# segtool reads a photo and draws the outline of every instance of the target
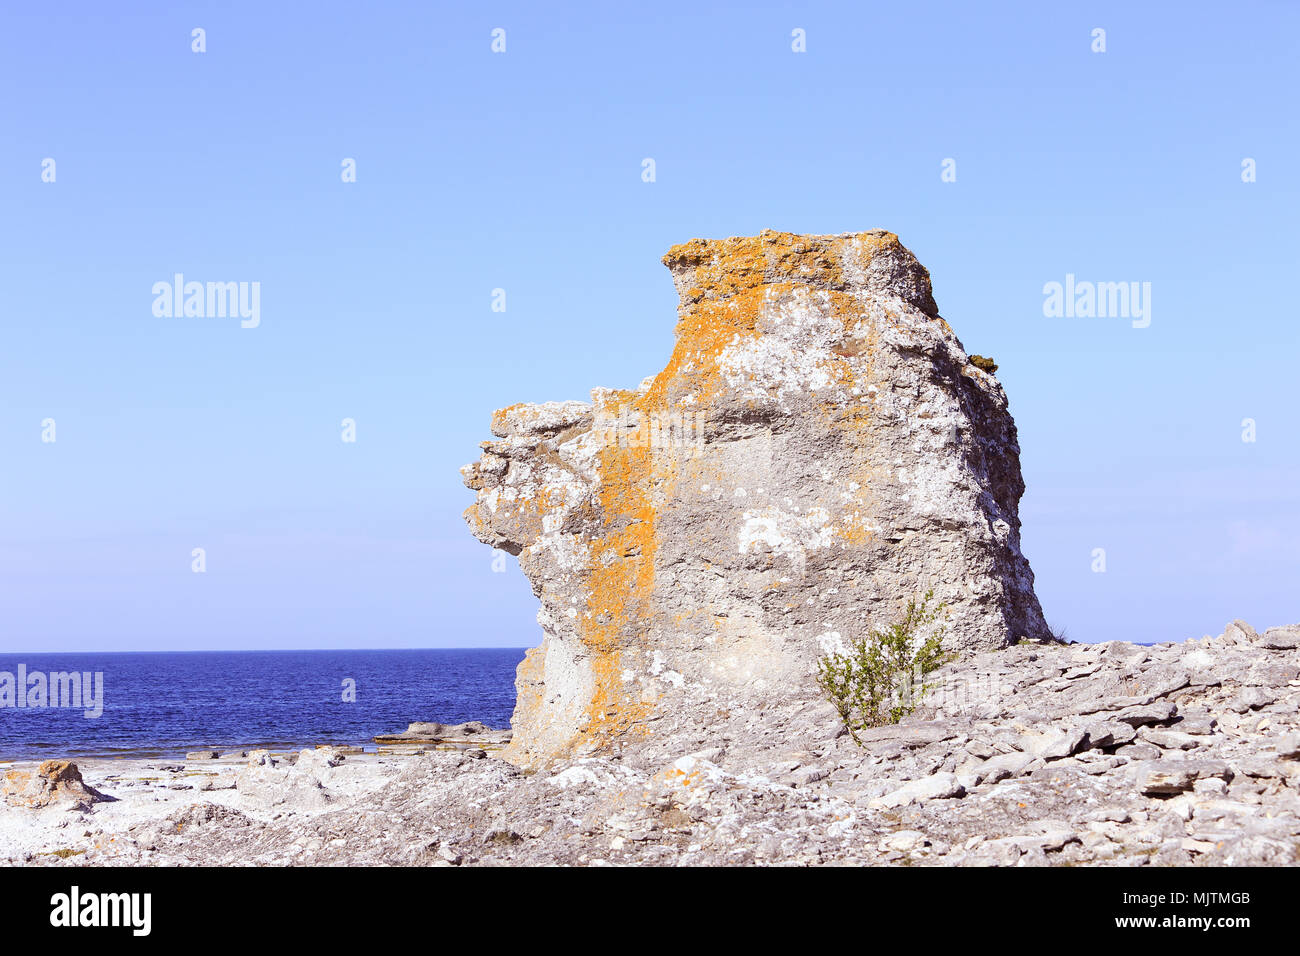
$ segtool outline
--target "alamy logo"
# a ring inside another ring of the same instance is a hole
[[[151,935],[151,893],[93,893],[81,894],[78,886],[73,885],[68,893],[56,893],[51,898],[50,925],[56,927],[131,927],[134,936],[141,937]]]
[[[104,702],[103,672],[54,672],[28,671],[25,664],[19,664],[16,673],[0,670],[0,708],[31,709],[57,708],[82,709],[85,719],[97,719],[102,715]]]
[[[1050,281],[1043,286],[1044,301],[1043,312],[1045,317],[1090,318],[1129,318],[1133,328],[1147,328],[1151,321],[1151,282],[1104,282],[1076,281],[1074,274],[1066,274],[1064,283]]]
[[[242,328],[256,328],[260,323],[260,281],[212,282],[185,281],[183,274],[177,273],[171,282],[161,281],[153,285],[153,316],[161,318],[215,318],[240,317]]]
[[[674,411],[643,414],[633,411],[627,404],[619,407],[617,418],[601,412],[594,423],[593,433],[607,443],[629,448],[684,449],[688,455],[695,456],[702,452],[704,441],[704,414]]]

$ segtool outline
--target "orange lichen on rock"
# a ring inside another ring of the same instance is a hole
[[[516,404],[495,410],[492,414],[490,429],[494,435],[504,437],[508,434],[507,429],[507,420],[511,414],[526,407],[526,403],[514,403]]]
[[[880,232],[861,233],[837,237],[814,237],[766,230],[755,237],[736,237],[720,240],[695,239],[672,247],[663,258],[663,263],[676,273],[691,272],[690,277],[678,280],[684,304],[707,298],[724,298],[777,282],[801,283],[819,288],[841,290],[846,288],[845,267],[842,255],[850,246],[865,251],[868,258],[880,250],[901,246],[895,234]]]
[[[605,738],[623,733],[643,715],[647,705],[625,693],[620,676],[622,647],[650,629],[655,578],[656,512],[653,496],[655,449],[647,443],[606,442],[599,448],[600,476],[597,494],[605,532],[590,542],[590,556],[586,576],[586,612],[578,617],[578,634],[592,661],[593,686],[591,699],[585,708],[587,735]],[[627,392],[612,392],[595,414],[617,412],[620,404],[632,405],[640,413],[646,407],[645,396]]]

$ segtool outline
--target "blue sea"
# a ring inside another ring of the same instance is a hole
[[[82,709],[21,709],[0,705],[0,761],[83,756],[181,756],[196,749],[301,748],[323,743],[370,744],[375,735],[403,731],[411,721],[461,722],[476,719],[493,728],[508,728],[515,701],[514,671],[525,654],[522,649],[482,649],[43,654],[0,654],[0,685],[23,664],[28,673],[103,672],[103,713],[87,720]],[[345,702],[345,681],[355,681],[355,702]]]

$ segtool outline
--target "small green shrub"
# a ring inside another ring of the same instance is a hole
[[[990,374],[995,374],[999,366],[990,358],[979,354],[969,355],[970,362],[978,368]]]
[[[835,707],[854,741],[863,746],[859,733],[866,728],[895,724],[912,712],[929,688],[924,677],[956,656],[942,649],[947,626],[939,620],[946,613],[944,604],[930,607],[934,592],[930,589],[920,601],[912,598],[901,618],[884,628],[875,628],[866,636],[853,639],[845,653],[834,652],[823,656],[818,663],[817,680],[827,698]]]

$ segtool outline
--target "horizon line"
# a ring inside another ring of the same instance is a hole
[[[392,647],[370,648],[270,648],[244,649],[215,649],[211,648],[152,650],[122,650],[0,651],[0,657],[10,656],[76,654],[143,654],[192,653],[253,653],[377,651],[454,650],[468,651],[481,650],[530,650],[532,645],[490,645],[474,647]]]

